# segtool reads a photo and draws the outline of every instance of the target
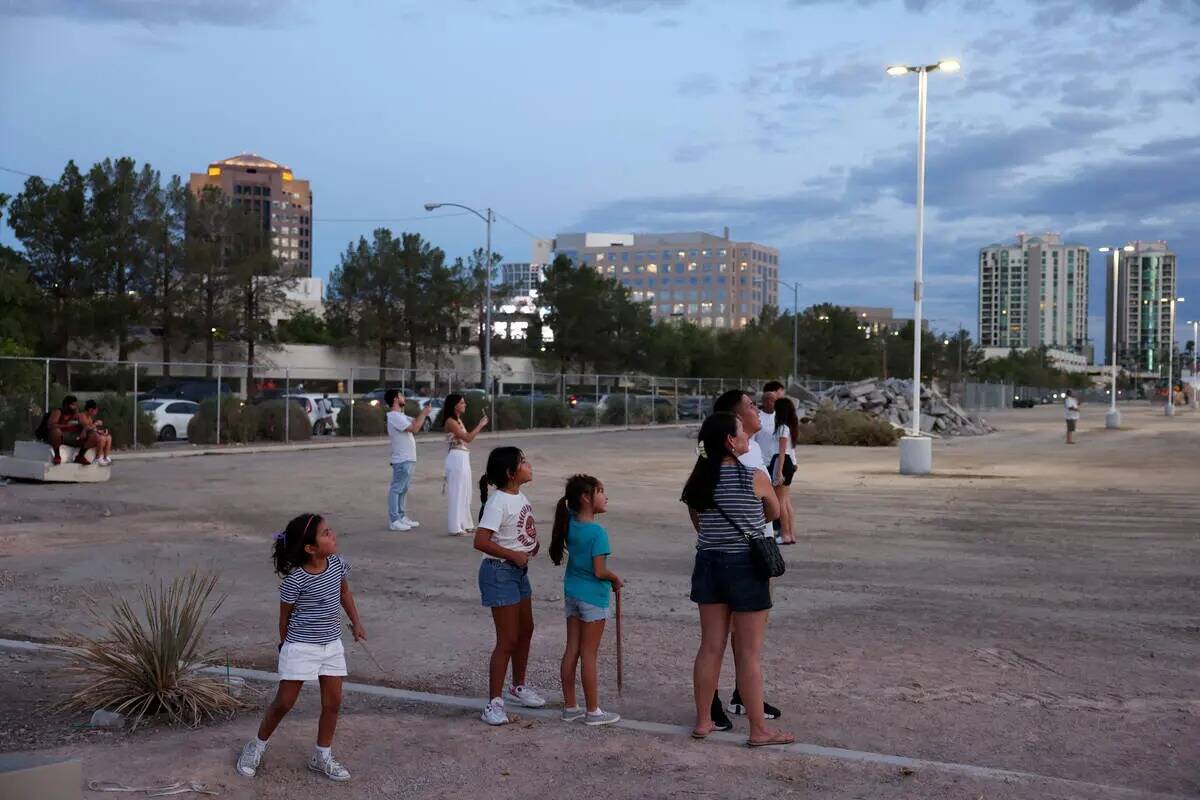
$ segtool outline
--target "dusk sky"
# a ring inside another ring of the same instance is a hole
[[[910,316],[915,216],[916,79],[886,77],[884,66],[959,57],[963,71],[930,77],[926,247],[927,314],[941,330],[964,323],[975,335],[977,252],[982,245],[1048,229],[1092,247],[1090,334],[1103,352],[1104,274],[1099,245],[1164,238],[1179,255],[1183,320],[1200,315],[1200,113],[1200,0],[725,0],[484,0],[293,2],[282,0],[0,0],[0,167],[56,179],[68,158],[85,168],[103,157],[128,155],[170,174],[200,171],[211,161],[250,151],[282,163],[313,183],[315,275],[326,277],[349,242],[379,225],[421,233],[455,258],[484,243],[482,223],[472,216],[431,219],[421,204],[439,200],[497,209],[495,248],[509,260],[529,260],[531,237],[566,232],[721,231],[781,248],[781,278],[801,282],[801,307],[820,301],[889,306]],[[19,192],[25,177],[0,170],[0,192]]]

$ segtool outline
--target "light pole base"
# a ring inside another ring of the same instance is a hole
[[[900,473],[904,475],[926,475],[932,472],[932,438],[925,436],[903,436],[900,442]]]
[[[1107,429],[1116,429],[1120,428],[1121,422],[1121,412],[1117,409],[1113,408],[1106,413],[1105,422]]]
[[[1165,416],[1172,417],[1175,415],[1175,409],[1173,403],[1167,403],[1164,408],[1164,412]]]

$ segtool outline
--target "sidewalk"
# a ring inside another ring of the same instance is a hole
[[[279,453],[288,453],[309,450],[324,450],[357,447],[382,447],[388,445],[388,438],[384,437],[358,437],[351,440],[338,437],[339,441],[325,441],[313,440],[301,443],[205,445],[156,450],[118,451],[120,461],[168,459],[212,455],[239,455]],[[592,427],[537,429],[519,429],[511,431],[483,432],[476,437],[476,441],[505,438],[553,436],[571,434],[598,434],[671,429],[681,430],[698,425],[698,420],[686,423],[674,423],[620,427]],[[418,445],[434,445],[445,446],[445,439],[440,435],[417,434],[415,439]]]

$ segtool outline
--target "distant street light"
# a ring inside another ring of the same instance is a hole
[[[1191,324],[1193,328],[1192,353],[1193,357],[1193,362],[1190,382],[1192,390],[1192,407],[1194,411],[1200,409],[1200,384],[1197,380],[1197,351],[1200,347],[1200,343],[1196,340],[1200,332],[1200,320],[1191,320],[1186,324]]]
[[[792,351],[793,355],[792,364],[792,381],[798,381],[798,318],[799,314],[798,303],[798,283],[791,283],[774,277],[773,281],[778,285],[782,285],[793,290],[793,338]],[[753,282],[756,284],[763,284],[763,278],[755,278]]]
[[[1100,247],[1099,252],[1107,254],[1113,253],[1113,264],[1112,281],[1113,285],[1111,326],[1112,330],[1110,349],[1111,373],[1110,408],[1106,415],[1106,428],[1115,429],[1120,427],[1121,416],[1116,404],[1117,396],[1117,375],[1118,371],[1117,348],[1118,302],[1118,287],[1120,252],[1134,252],[1136,248],[1132,245],[1126,245],[1122,248],[1114,247]]]
[[[933,71],[956,72],[962,67],[957,60],[945,59],[933,65],[918,66],[894,65],[887,68],[887,75],[901,76],[916,72],[918,78],[918,123],[917,206],[917,219],[914,294],[914,343],[911,427],[910,436],[902,438],[900,446],[900,473],[905,474],[927,474],[932,471],[932,440],[921,435],[920,418],[921,371],[921,320],[923,293],[923,244],[927,87],[928,73]]]
[[[1175,322],[1175,307],[1177,303],[1183,303],[1186,298],[1173,296],[1162,298],[1162,302],[1168,304],[1169,312],[1168,323],[1167,374],[1167,403],[1164,410],[1165,416],[1174,416],[1175,411],[1174,404],[1173,351],[1173,337]]]
[[[486,223],[486,254],[485,325],[484,351],[481,357],[481,370],[482,388],[489,396],[492,392],[490,374],[490,364],[492,329],[492,252],[491,243],[492,225],[495,215],[491,208],[485,209],[486,215],[468,206],[456,203],[430,203],[423,204],[426,211],[432,211],[444,206],[461,208],[475,215]]]

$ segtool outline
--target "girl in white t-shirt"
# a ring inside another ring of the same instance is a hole
[[[782,545],[795,544],[794,514],[790,500],[790,487],[796,468],[795,450],[794,445],[799,433],[799,419],[793,402],[785,397],[776,401],[774,418],[776,426],[772,437],[777,441],[777,453],[773,456],[769,466],[769,471],[780,508],[780,537]]]
[[[520,449],[515,447],[497,447],[490,452],[484,477],[480,481],[481,499],[484,503],[474,537],[474,548],[485,554],[478,570],[482,605],[491,608],[497,640],[491,655],[489,670],[489,700],[480,717],[491,726],[509,722],[504,705],[506,699],[527,707],[542,707],[546,701],[524,682],[534,625],[531,601],[532,590],[527,574],[529,560],[538,553],[539,545],[531,504],[519,488],[533,479],[532,467]],[[510,661],[512,666],[512,682],[508,689],[501,692]],[[493,486],[498,490],[489,497],[488,486]]]

